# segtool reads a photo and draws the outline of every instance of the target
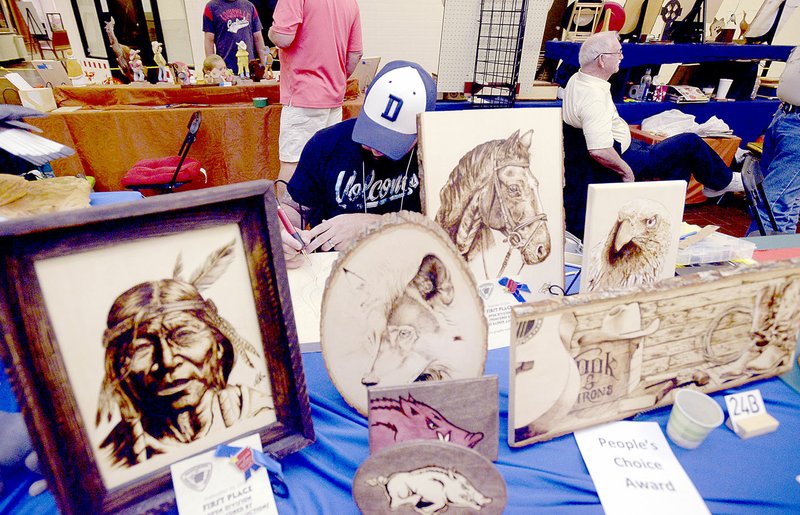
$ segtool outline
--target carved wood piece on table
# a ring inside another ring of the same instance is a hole
[[[550,439],[578,429],[631,416],[636,413],[671,404],[675,389],[690,387],[707,393],[730,388],[785,372],[791,368],[800,324],[800,259],[718,272],[707,272],[672,279],[626,291],[589,294],[517,306],[512,309],[512,343],[510,353],[509,446],[520,446]]]
[[[374,453],[396,444],[413,440],[437,440],[465,446],[475,450],[493,461],[497,459],[499,414],[498,397],[498,376],[485,376],[480,378],[432,382],[422,382],[399,386],[369,388],[369,436],[370,452]]]
[[[507,501],[507,489],[503,478],[496,467],[485,457],[469,448],[444,442],[415,441],[398,444],[372,455],[359,467],[353,480],[353,496],[361,512],[368,515],[389,513],[434,515],[445,513],[477,513],[490,515],[502,513]]]

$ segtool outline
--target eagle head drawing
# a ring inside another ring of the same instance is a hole
[[[668,212],[663,205],[651,199],[637,199],[620,206],[616,222],[612,226],[604,243],[594,248],[592,259],[592,270],[587,291],[613,290],[654,282],[659,279],[665,255],[669,250],[671,234],[671,225]]]

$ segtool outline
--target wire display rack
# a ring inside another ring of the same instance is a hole
[[[513,107],[519,88],[518,78],[525,30],[528,0],[481,0],[480,19],[473,80],[468,89],[473,106],[493,108]]]

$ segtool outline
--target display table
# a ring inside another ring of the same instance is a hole
[[[96,178],[96,191],[115,191],[123,189],[120,182],[125,173],[140,159],[162,157],[176,155],[187,132],[187,125],[193,112],[199,109],[202,113],[202,122],[195,142],[189,151],[189,157],[196,158],[207,171],[209,187],[259,179],[276,179],[279,171],[278,143],[281,105],[271,105],[265,108],[256,108],[251,103],[202,107],[158,108],[140,106],[127,109],[94,109],[63,113],[52,113],[47,117],[27,119],[28,122],[43,129],[43,136],[75,149],[77,154],[52,162],[56,175],[74,175],[81,173]],[[343,107],[343,118],[350,118],[359,112],[362,100],[347,100]],[[181,191],[202,187],[202,184],[189,183]]]
[[[170,84],[69,87],[55,87],[54,94],[59,107],[82,107],[77,111],[51,113],[43,118],[35,118],[26,120],[44,130],[43,136],[75,149],[77,154],[51,163],[57,176],[82,174],[96,178],[96,191],[116,191],[124,189],[119,182],[125,174],[138,160],[176,155],[187,132],[187,125],[192,113],[197,110],[202,111],[202,124],[188,156],[198,160],[208,173],[208,184],[192,183],[182,187],[180,191],[261,179],[276,179],[279,171],[278,142],[280,123],[279,85],[275,82],[262,82],[235,86],[179,86]],[[359,94],[357,81],[349,80],[342,112],[344,119],[357,116],[364,98]],[[255,108],[251,99],[264,96],[270,100],[266,108]]]
[[[242,103],[252,104],[252,98],[267,98],[270,104],[278,104],[280,100],[280,84],[276,81],[262,81],[257,83],[253,82],[232,86],[205,85],[191,86],[183,86],[167,83],[149,84],[151,83],[120,85],[75,87],[71,86],[59,86],[54,88],[54,97],[59,107],[72,106],[83,106],[89,108],[103,108],[113,106],[163,106],[185,104],[209,104],[214,105]],[[358,83],[354,78],[347,82],[345,100],[356,100],[359,95]]]
[[[254,97],[266,97],[271,105],[279,102],[279,84],[262,82],[238,86],[227,87],[213,86],[182,86],[163,83],[155,85],[149,84],[141,86],[131,85],[91,86],[84,87],[60,86],[54,88],[54,96],[58,106],[85,106],[89,107],[163,105],[187,103],[198,104],[220,104],[251,103]]]
[[[754,141],[767,127],[779,104],[777,101],[748,100],[756,76],[757,62],[762,60],[785,61],[794,47],[785,45],[747,45],[714,43],[702,44],[646,43],[641,44],[622,43],[623,58],[620,64],[620,71],[611,78],[611,91],[620,115],[628,124],[637,124],[648,117],[668,109],[677,108],[686,113],[695,115],[701,124],[714,114],[724,120],[744,142]],[[646,68],[650,67],[654,77],[660,64],[676,64],[700,63],[700,69],[712,68],[715,72],[703,74],[703,83],[697,86],[716,86],[720,76],[734,78],[734,85],[729,96],[734,99],[736,91],[740,94],[737,101],[678,105],[667,102],[622,102],[630,83],[638,83]],[[557,73],[558,81],[564,87],[571,74],[579,68],[578,57],[580,43],[572,42],[548,41],[545,45],[545,58],[563,61]]]
[[[620,70],[644,65],[672,63],[688,63],[721,62],[736,60],[766,60],[786,61],[794,46],[778,45],[747,45],[716,43],[699,44],[655,43],[622,43],[622,50],[624,58],[620,63]],[[546,41],[545,46],[545,57],[552,59],[559,59],[572,66],[579,67],[578,54],[581,43],[557,41]]]
[[[702,138],[720,157],[726,165],[730,166],[742,141],[740,137],[722,138]],[[697,182],[692,176],[687,187],[686,202],[688,204],[702,203],[708,199],[702,193],[703,185]],[[667,138],[665,137],[641,130],[640,125],[632,125],[630,127],[631,137],[640,140],[652,145]]]
[[[722,394],[758,388],[761,392],[769,412],[781,422],[777,432],[744,441],[724,426],[713,431],[705,442],[696,450],[687,450],[670,445],[712,513],[758,515],[800,513],[800,486],[794,478],[798,473],[796,458],[800,453],[800,396],[777,377],[712,395],[724,407]],[[303,354],[303,359],[317,441],[311,446],[282,460],[284,476],[290,492],[290,498],[277,500],[280,514],[357,514],[358,510],[351,497],[351,484],[357,468],[368,456],[367,421],[344,402],[329,379],[320,353]],[[500,380],[500,430],[499,457],[496,463],[508,486],[508,506],[505,513],[518,514],[545,513],[603,514],[594,485],[586,469],[572,433],[550,441],[511,450],[506,444],[508,393],[508,348],[489,351],[485,373],[498,375]],[[26,489],[37,476],[27,472],[20,472],[7,480],[7,495],[0,502],[0,513],[45,514],[56,513],[55,503],[49,491],[34,498],[27,497]],[[636,416],[633,420],[656,421],[664,431],[669,414],[669,407]],[[0,409],[14,409],[7,381],[0,382]]]

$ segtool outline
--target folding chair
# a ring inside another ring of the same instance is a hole
[[[563,31],[562,41],[583,41],[596,32],[597,27],[602,14],[604,5],[602,0],[577,0],[566,9],[569,14],[568,21]]]
[[[778,232],[778,227],[767,198],[764,191],[763,184],[764,177],[760,165],[760,160],[762,148],[760,143],[748,143],[746,147],[749,152],[745,159],[742,169],[742,180],[749,209],[752,217],[755,221],[759,229],[760,234],[764,236],[768,234],[759,213],[759,202],[762,202],[762,208],[766,213],[772,226],[774,232]]]
[[[188,125],[188,132],[179,150],[179,155],[165,158],[149,159],[140,160],[126,173],[121,182],[124,187],[130,189],[138,191],[143,190],[153,190],[157,193],[172,193],[177,188],[196,180],[201,175],[206,178],[205,172],[198,161],[187,157],[190,148],[195,139],[201,123],[201,113],[197,110],[192,116]]]

